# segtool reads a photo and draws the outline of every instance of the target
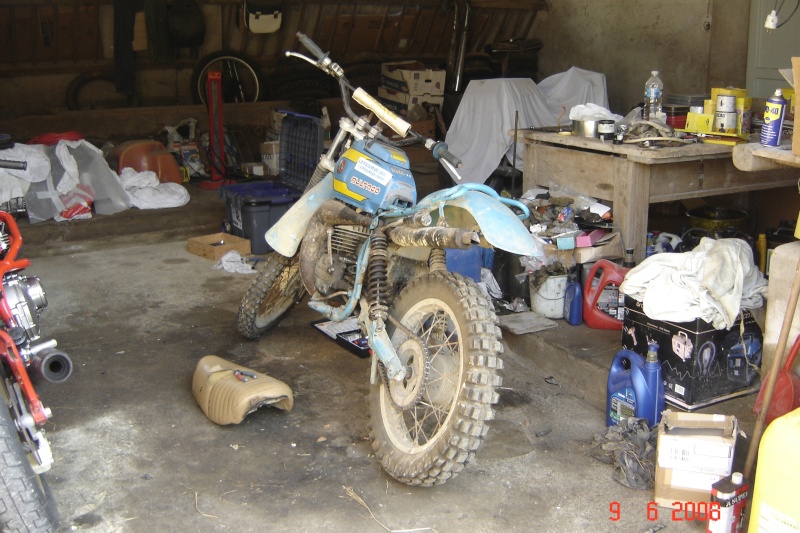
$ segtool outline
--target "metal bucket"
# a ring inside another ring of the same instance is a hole
[[[749,214],[745,211],[733,208],[709,206],[702,206],[688,210],[687,215],[691,221],[692,227],[699,228],[712,232],[720,232],[725,229],[732,228],[738,230],[743,230]]]

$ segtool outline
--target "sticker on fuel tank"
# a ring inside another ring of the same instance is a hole
[[[355,170],[369,177],[385,186],[389,183],[392,177],[391,172],[383,168],[377,164],[361,157],[355,165]]]
[[[354,176],[350,177],[350,183],[375,195],[379,195],[381,191],[381,188],[368,182],[358,178]]]

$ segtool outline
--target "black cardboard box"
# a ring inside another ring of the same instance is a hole
[[[623,325],[622,346],[645,357],[648,347],[648,342],[653,341],[659,344],[658,356],[662,366],[662,376],[664,380],[666,401],[689,411],[728,399],[757,391],[760,387],[759,367],[761,363],[763,339],[762,331],[749,310],[743,310],[731,328],[726,330],[717,330],[709,323],[700,319],[679,323],[651,319],[644,313],[642,303],[626,295],[625,299],[626,311]]]

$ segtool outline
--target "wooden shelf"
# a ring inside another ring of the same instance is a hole
[[[734,165],[739,169],[745,171],[754,171],[784,169],[788,167],[800,168],[800,156],[794,155],[791,149],[791,144],[786,144],[776,147],[769,147],[754,143],[749,143],[740,145],[734,147],[732,156]]]

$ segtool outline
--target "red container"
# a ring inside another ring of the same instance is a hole
[[[622,282],[626,273],[629,269],[607,260],[601,259],[592,266],[586,279],[584,288],[583,319],[588,326],[595,329],[622,330],[624,315],[624,302],[620,303],[618,287]]]

